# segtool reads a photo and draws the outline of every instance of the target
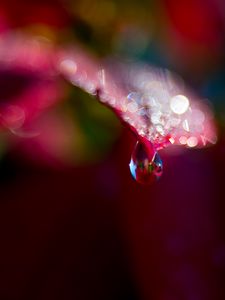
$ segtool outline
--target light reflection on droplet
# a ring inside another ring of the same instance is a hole
[[[187,137],[185,136],[181,136],[179,139],[180,144],[182,145],[186,145],[187,141]]]
[[[96,87],[90,80],[89,82],[87,81],[85,86],[86,90],[89,94],[96,95]]]
[[[77,64],[72,60],[68,58],[69,59],[65,59],[60,62],[60,66],[59,67],[61,72],[66,75],[69,76],[71,76],[75,74],[77,70]]]
[[[149,184],[160,178],[162,174],[163,170],[163,165],[160,157],[158,153],[154,149],[152,145],[152,144],[147,145],[140,142],[137,142],[137,143],[132,154],[130,163],[129,165],[131,174],[134,179],[138,182],[142,184]]]
[[[133,92],[132,92],[127,95],[127,99],[130,101],[138,102],[139,95],[137,94],[139,93]]]
[[[186,112],[189,106],[189,101],[187,97],[183,95],[177,95],[173,97],[172,97],[170,101],[170,107],[173,112],[180,115]]]
[[[106,70],[102,69],[98,72],[98,77],[100,81],[101,86],[103,86],[104,87],[106,83],[105,76],[105,71]]]
[[[156,113],[152,113],[151,117],[151,121],[153,124],[157,124],[160,123],[160,119],[162,114],[160,113],[162,112],[154,112]]]
[[[206,145],[206,138],[202,135],[200,135],[201,140],[204,146]]]
[[[175,143],[175,139],[172,137],[170,137],[169,140],[171,144],[174,144]]]
[[[193,137],[189,137],[187,140],[187,145],[192,148],[196,146],[197,146],[198,142],[198,139],[196,137],[192,136]]]
[[[185,119],[182,124],[184,130],[188,132],[190,131],[189,124],[187,119]]]
[[[158,124],[156,126],[156,131],[160,133],[162,135],[164,135],[164,130],[162,125]]]

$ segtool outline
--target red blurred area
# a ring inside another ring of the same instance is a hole
[[[56,29],[62,28],[69,25],[70,21],[69,14],[64,5],[62,1],[52,0],[42,1],[33,0],[35,1],[23,0],[19,1],[13,0],[1,0],[0,7],[0,21],[3,16],[3,20],[7,27],[10,28],[29,26],[39,24],[50,26]]]
[[[225,295],[223,280],[225,261],[225,242],[223,228],[224,200],[223,176],[224,162],[223,157],[224,145],[220,144],[211,149],[191,151],[178,156],[170,157],[163,155],[166,164],[164,177],[155,185],[146,188],[135,183],[128,174],[129,153],[135,142],[125,130],[120,141],[106,160],[98,165],[58,171],[51,171],[41,167],[37,168],[26,164],[24,158],[17,161],[7,179],[1,186],[1,247],[0,254],[1,276],[0,293],[2,299],[161,299],[186,299],[223,300]],[[11,153],[11,157],[15,157],[15,153]]]
[[[190,0],[188,1],[184,0],[180,1],[172,0],[164,0],[166,6],[167,12],[174,27],[176,31],[185,38],[192,42],[196,42],[200,44],[207,45],[215,48],[221,45],[224,31],[224,23],[221,17],[220,13],[219,8],[216,4],[218,4],[218,1],[208,0]]]
[[[213,72],[223,64],[224,56],[224,39],[225,29],[224,16],[225,6],[222,0],[192,0],[188,1],[184,0],[180,1],[170,0],[163,0],[162,2],[167,22],[165,30],[165,49],[165,55],[168,56],[179,69],[193,80],[201,81],[205,77],[211,72]]]

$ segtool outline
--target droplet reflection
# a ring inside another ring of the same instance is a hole
[[[139,142],[137,142],[137,143],[132,154],[130,164],[129,163],[130,171],[132,176],[138,183],[145,184],[149,184],[160,178],[162,174],[163,170],[163,166],[162,161],[158,153],[154,150],[153,146],[149,144],[149,145]]]

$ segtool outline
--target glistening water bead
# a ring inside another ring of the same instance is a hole
[[[130,171],[132,176],[138,183],[145,184],[149,184],[160,178],[162,174],[163,170],[163,166],[162,161],[157,151],[155,150],[150,142],[146,143],[138,141],[133,151],[131,158],[130,165],[129,163]]]

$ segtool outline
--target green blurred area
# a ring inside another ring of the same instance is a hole
[[[74,87],[70,89],[69,95],[63,105],[62,103],[61,111],[73,120],[74,124],[73,150],[77,154],[70,159],[75,163],[94,162],[104,157],[110,150],[118,138],[121,130],[121,124],[113,112],[109,108],[104,106],[93,97],[84,92],[78,88]]]

